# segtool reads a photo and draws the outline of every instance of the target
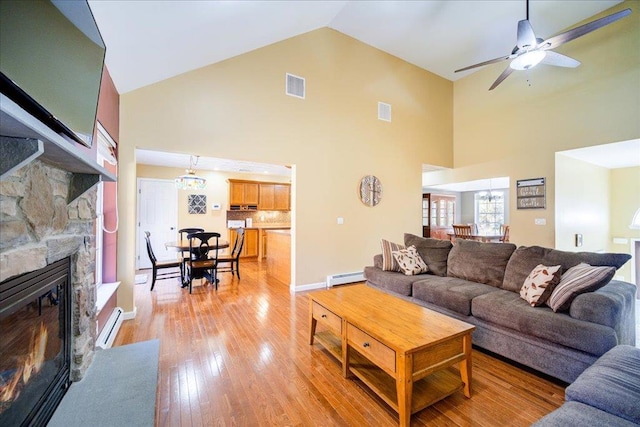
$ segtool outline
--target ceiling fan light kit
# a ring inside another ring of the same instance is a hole
[[[527,70],[534,67],[538,64],[544,59],[546,55],[546,51],[530,51],[517,57],[510,62],[510,67],[515,70]]]
[[[603,27],[631,14],[631,9],[625,9],[621,11],[590,22],[545,40],[537,38],[529,21],[529,0],[526,1],[526,19],[518,22],[517,33],[517,43],[510,55],[497,58],[469,66],[455,71],[460,72],[507,60],[511,60],[509,65],[496,80],[488,90],[492,90],[508,77],[514,70],[519,71],[529,70],[539,64],[543,64],[567,68],[574,68],[580,65],[579,61],[551,50],[563,44]]]

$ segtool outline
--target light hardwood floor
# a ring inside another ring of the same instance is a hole
[[[318,345],[308,345],[308,301],[305,293],[290,294],[288,286],[267,277],[264,263],[241,262],[241,281],[224,272],[217,292],[212,286],[194,287],[193,294],[179,287],[177,279],[157,281],[153,292],[149,291],[149,284],[135,286],[136,319],[124,322],[114,345],[122,345],[156,338],[160,339],[160,357],[156,415],[156,424],[160,426],[294,425],[307,426],[397,426],[398,416],[356,379],[343,379],[338,362]],[[479,351],[473,350],[473,397],[469,399],[459,392],[413,415],[412,426],[526,426],[560,406],[564,400],[563,386],[499,360]]]

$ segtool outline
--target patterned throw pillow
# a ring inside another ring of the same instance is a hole
[[[402,250],[406,248],[404,246],[381,239],[381,245],[383,261],[382,269],[385,271],[401,271],[399,266],[396,260],[392,255],[392,251]]]
[[[547,302],[547,305],[552,308],[554,312],[566,310],[570,307],[572,301],[580,294],[597,290],[607,284],[613,277],[615,273],[615,267],[595,267],[585,263],[581,263],[569,269],[562,275],[560,283],[555,288]]]
[[[428,272],[428,268],[426,264],[419,254],[415,246],[411,245],[405,249],[401,249],[396,251],[392,251],[392,255],[397,262],[402,272],[406,275],[415,275]]]
[[[527,301],[533,307],[539,306],[545,303],[550,296],[554,289],[561,279],[561,265],[548,267],[539,263],[531,272],[525,280],[520,292],[520,297]]]

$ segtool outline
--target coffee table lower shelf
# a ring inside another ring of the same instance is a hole
[[[411,414],[415,413],[454,393],[463,389],[464,384],[461,380],[459,372],[451,368],[447,368],[436,372],[420,380],[413,383],[413,389],[411,407]],[[396,380],[356,351],[350,348],[349,358],[350,362],[349,367],[351,372],[366,385],[377,395],[397,412],[399,412]]]
[[[316,341],[324,347],[330,354],[336,358],[342,363],[342,342],[340,337],[329,331],[324,331],[322,332],[316,333],[314,337]]]

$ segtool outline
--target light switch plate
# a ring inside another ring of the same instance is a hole
[[[340,225],[344,224],[344,218],[342,217],[338,217],[337,220],[337,224]]]
[[[534,222],[536,226],[537,225],[546,225],[546,219],[544,218],[535,218]]]

